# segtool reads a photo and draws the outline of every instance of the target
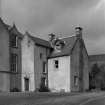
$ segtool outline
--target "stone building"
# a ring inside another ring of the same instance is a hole
[[[78,27],[76,27],[76,32],[74,36],[66,38],[55,38],[55,35],[51,34],[50,41],[51,42],[32,36],[27,31],[24,35],[19,32],[15,25],[11,26],[10,26],[6,24],[0,19],[0,91],[14,91],[14,89],[18,89],[18,91],[34,91],[40,88],[40,85],[43,81],[43,84],[47,87],[49,87],[52,92],[55,91],[63,91],[67,92],[76,91],[84,91],[88,89],[89,85],[88,70],[89,70],[88,61],[88,54],[82,36],[82,28]]]
[[[15,89],[13,88],[18,88],[20,91],[21,87],[21,42],[22,36],[15,26],[14,24],[11,28],[11,26],[5,24],[1,19],[0,17],[0,91],[9,91]]]
[[[43,80],[44,83],[47,87],[48,83],[47,68],[47,57],[49,53],[51,47],[50,46],[49,42],[32,36],[27,32],[26,32],[22,41],[22,91],[32,91],[36,90],[40,88],[41,81]]]

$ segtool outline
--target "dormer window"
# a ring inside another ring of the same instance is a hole
[[[18,41],[17,35],[13,35],[15,34],[11,35],[10,40],[10,46],[13,47],[17,47],[17,39]]]
[[[58,38],[55,42],[55,50],[59,50],[58,51],[62,50],[62,48],[63,48],[65,44],[64,41],[63,41],[59,39]]]
[[[62,46],[61,44],[56,44],[56,48],[57,50],[61,50]]]

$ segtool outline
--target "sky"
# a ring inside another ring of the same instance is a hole
[[[2,10],[1,15],[4,21],[9,24],[11,25],[14,23],[15,23],[18,29],[23,33],[25,33],[25,31],[29,31],[32,35],[46,39],[48,39],[48,34],[53,33],[59,36],[60,37],[66,37],[70,36],[74,34],[74,28],[77,26],[81,26],[83,29],[83,37],[85,41],[86,47],[89,54],[105,54],[105,8],[105,0],[2,0]]]

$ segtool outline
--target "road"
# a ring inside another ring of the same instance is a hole
[[[99,97],[88,100],[80,104],[81,105],[105,105],[105,95],[100,97]]]
[[[39,94],[33,93],[35,94],[31,94],[28,96],[15,96],[11,95],[13,96],[0,95],[0,105],[105,105],[105,101],[103,97],[105,97],[105,92],[95,92],[91,93],[87,93],[71,94],[64,94],[58,95],[60,94],[55,94],[49,93],[50,94],[42,93],[44,94]]]

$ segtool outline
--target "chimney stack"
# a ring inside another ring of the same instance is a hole
[[[52,33],[50,34],[49,35],[49,40],[50,42],[54,40],[55,39],[55,35]]]
[[[51,33],[50,35],[49,33],[49,41],[53,49],[54,46],[54,43],[56,39],[56,38],[55,34]]]
[[[82,30],[84,30],[80,27],[76,27],[75,29],[75,33],[78,38],[82,38]]]

